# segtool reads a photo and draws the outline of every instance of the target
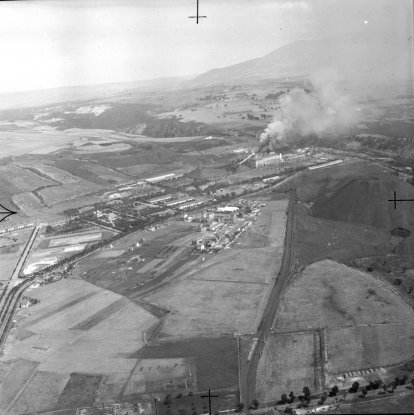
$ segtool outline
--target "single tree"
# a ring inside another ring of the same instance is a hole
[[[358,392],[359,386],[359,382],[355,381],[349,389],[348,391],[351,393],[355,393]]]
[[[339,390],[338,386],[334,385],[336,386],[333,386],[329,394],[330,397],[332,397],[336,396]]]
[[[288,400],[288,398],[286,393],[283,393],[281,396],[280,404],[286,404]]]

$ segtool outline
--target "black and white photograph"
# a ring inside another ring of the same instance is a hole
[[[414,0],[20,0],[0,3],[0,415],[270,415],[414,413]]]

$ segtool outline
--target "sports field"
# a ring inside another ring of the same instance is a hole
[[[68,236],[44,237],[38,238],[26,263],[24,271],[25,275],[48,266],[57,262],[61,259],[83,250],[89,243],[93,243],[102,240],[103,236],[103,232],[90,231],[75,233]]]

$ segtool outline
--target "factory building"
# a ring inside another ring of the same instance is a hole
[[[256,154],[256,155],[248,160],[248,164],[252,167],[254,168],[258,168],[277,165],[284,162],[283,161],[282,154],[270,154],[266,156],[263,156],[259,154]]]

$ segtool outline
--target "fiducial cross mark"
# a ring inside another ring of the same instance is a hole
[[[393,202],[394,202],[394,209],[397,209],[397,202],[403,202],[414,201],[414,199],[397,199],[397,195],[395,190],[393,193],[394,193],[394,198],[392,199],[388,199],[388,201]]]
[[[210,389],[208,391],[208,395],[200,395],[202,399],[203,398],[208,398],[209,402],[209,415],[211,415],[211,398],[214,398],[219,396],[217,395],[212,395]]]
[[[198,25],[199,21],[199,18],[205,18],[208,16],[200,16],[199,13],[199,0],[197,0],[196,12],[196,16],[189,16],[189,18],[196,18],[196,22]]]

